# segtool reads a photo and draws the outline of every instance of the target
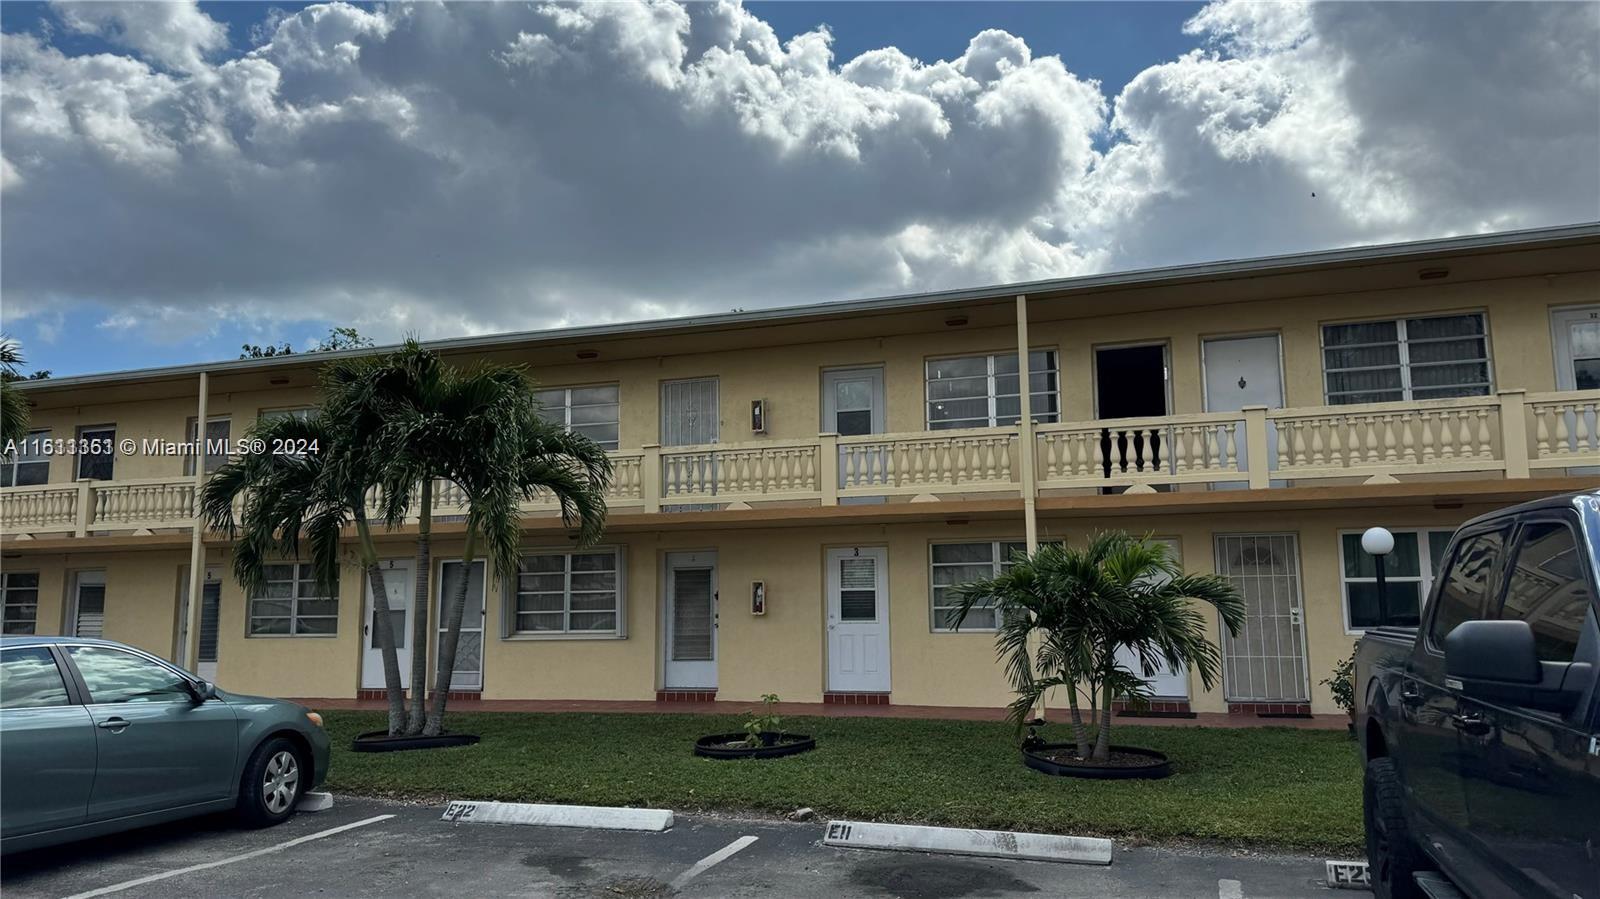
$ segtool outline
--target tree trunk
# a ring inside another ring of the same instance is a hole
[[[355,515],[355,524],[360,538],[362,558],[373,600],[373,625],[382,659],[388,707],[388,734],[393,735],[403,734],[406,722],[406,713],[402,683],[383,572],[378,563],[377,555],[363,508],[359,503]]]
[[[1096,761],[1104,761],[1109,758],[1113,700],[1113,690],[1108,684],[1103,691],[1103,704],[1100,710],[1100,721],[1092,757]]]
[[[414,735],[421,733],[425,724],[425,701],[427,682],[427,661],[429,649],[431,546],[432,478],[424,477],[421,482],[417,542],[414,570],[415,587],[413,601],[412,651],[410,679],[410,709],[405,733]]]
[[[1069,705],[1074,737],[1077,747],[1077,753],[1080,758],[1088,758],[1091,748],[1089,735],[1080,709],[1077,684],[1069,684]]]
[[[454,668],[470,577],[464,575],[452,589],[440,613],[446,629],[441,643],[437,665],[436,682],[432,705],[423,731],[424,735],[437,735],[443,732],[443,721]],[[469,529],[461,562],[469,575],[474,560],[476,533]]]

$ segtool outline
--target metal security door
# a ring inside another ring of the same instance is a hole
[[[439,615],[437,640],[432,665],[436,673],[439,659],[443,656],[442,647],[448,630],[444,615],[448,598],[459,588],[461,579],[465,574],[468,578],[459,637],[451,678],[451,689],[458,691],[481,691],[484,683],[484,628],[486,605],[485,561],[473,561],[469,575],[464,564],[460,560],[442,561],[436,589],[435,607]]]
[[[667,553],[666,626],[661,630],[666,642],[661,684],[668,689],[716,690],[717,686],[717,554],[713,552]]]
[[[1291,534],[1219,535],[1215,538],[1217,572],[1230,580],[1244,599],[1246,610],[1244,626],[1236,637],[1222,629],[1224,656],[1224,689],[1226,700],[1244,702],[1308,703],[1309,685],[1305,660],[1303,614],[1297,536]]]

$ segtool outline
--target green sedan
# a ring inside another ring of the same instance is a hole
[[[252,826],[269,826],[290,818],[303,794],[326,779],[331,744],[318,714],[289,701],[231,694],[144,651],[109,641],[69,637],[0,637],[0,852],[10,853],[228,809]]]

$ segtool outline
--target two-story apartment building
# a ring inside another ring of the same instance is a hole
[[[1416,620],[1453,526],[1491,507],[1595,484],[1600,461],[1600,226],[1589,225],[662,321],[433,341],[448,360],[525,363],[542,385],[549,415],[605,444],[616,463],[604,544],[577,550],[550,507],[529,506],[520,571],[464,570],[447,495],[435,536],[435,586],[468,576],[473,603],[454,689],[487,698],[751,700],[769,691],[789,700],[997,707],[1009,694],[993,649],[992,612],[951,627],[952,586],[996,571],[1028,540],[1073,542],[1112,527],[1169,540],[1187,569],[1232,577],[1248,602],[1248,627],[1235,638],[1217,632],[1227,664],[1220,688],[1207,692],[1185,670],[1156,673],[1152,688],[1172,708],[1257,714],[1335,712],[1322,681],[1365,627]],[[207,470],[222,460],[163,453],[147,442],[244,435],[255,421],[315,404],[315,374],[327,353],[50,379],[25,385],[39,437],[98,440],[99,451],[63,457],[26,452],[6,464],[0,484],[0,575],[6,632],[103,634],[185,662],[230,689],[303,697],[351,697],[382,686],[364,578],[351,566],[331,596],[291,560],[283,560],[260,595],[248,597],[230,577],[228,539],[193,530],[192,499]],[[398,634],[409,634],[412,529],[382,535]],[[1376,523],[1396,533],[1383,603],[1357,536]]]

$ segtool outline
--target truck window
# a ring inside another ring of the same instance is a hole
[[[1574,660],[1586,620],[1591,613],[1591,590],[1582,570],[1586,560],[1571,528],[1562,521],[1532,522],[1523,529],[1509,575],[1501,618],[1527,621],[1534,634],[1537,653],[1540,661],[1569,662]]]
[[[1443,646],[1445,636],[1461,623],[1483,617],[1484,604],[1490,585],[1490,579],[1504,549],[1505,531],[1490,531],[1473,535],[1460,541],[1451,559],[1449,567],[1439,588],[1435,611],[1429,631],[1429,642],[1436,649]]]

